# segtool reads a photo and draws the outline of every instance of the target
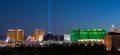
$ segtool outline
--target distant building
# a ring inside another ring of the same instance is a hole
[[[64,41],[70,41],[70,34],[64,34]]]
[[[111,47],[120,47],[120,33],[114,32],[108,32],[108,35],[112,37],[110,39],[111,43]]]
[[[36,37],[30,36],[28,36],[27,39],[28,43],[30,41],[36,41]]]
[[[9,29],[7,32],[7,37],[8,37],[10,41],[22,41],[23,43],[24,39],[24,31],[21,29]]]
[[[110,35],[108,33],[104,38],[104,43],[107,48],[107,50],[110,50],[112,46],[112,40]]]
[[[64,36],[62,35],[53,35],[53,36],[52,40],[57,41],[63,41],[64,40]]]
[[[111,32],[116,32],[116,30],[114,26],[115,25],[112,25]]]
[[[34,32],[34,37],[36,37],[36,40],[39,41],[40,37],[38,36],[43,35],[44,35],[44,30],[42,30],[36,29]]]
[[[48,34],[44,36],[44,41],[63,41],[64,40],[64,36],[62,35],[53,35],[50,33],[48,33]]]
[[[43,41],[44,39],[43,40],[43,35],[39,35],[39,41]]]
[[[44,41],[49,41],[53,40],[53,35],[50,33],[48,33],[48,34],[44,36]]]
[[[111,32],[113,32],[120,33],[120,29],[116,29],[114,25],[112,25]]]

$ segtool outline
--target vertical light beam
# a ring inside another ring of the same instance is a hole
[[[51,23],[50,20],[51,22],[50,17],[50,0],[48,0],[48,32],[51,32]]]

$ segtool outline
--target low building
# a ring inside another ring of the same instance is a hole
[[[112,47],[120,48],[120,33],[116,32],[107,32],[109,33],[105,36],[104,41],[106,43],[103,43],[107,46],[106,47],[110,49]]]
[[[64,34],[64,41],[70,41],[70,34]]]
[[[53,40],[56,41],[63,41],[64,40],[64,36],[62,35],[53,35]]]
[[[62,35],[53,35],[50,33],[48,33],[48,34],[44,36],[44,41],[63,41],[64,40],[64,36]]]
[[[30,36],[28,36],[27,39],[28,42],[33,41],[37,41],[36,37]]]

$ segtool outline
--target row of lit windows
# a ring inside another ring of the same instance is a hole
[[[106,34],[106,32],[79,32],[81,34]],[[70,34],[78,34],[78,32],[71,32]]]

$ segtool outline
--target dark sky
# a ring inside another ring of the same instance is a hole
[[[100,27],[105,28],[109,31],[110,31],[111,25],[114,24],[116,28],[119,28],[120,22],[120,1],[110,0],[50,0],[50,4],[51,26],[51,32],[54,34],[60,34],[69,33],[69,31],[75,29],[76,27],[83,28],[98,28]],[[24,29],[25,33],[25,35],[33,35],[33,33],[34,29],[38,28],[39,29],[44,29],[47,34],[48,30],[48,0],[0,0],[0,34],[5,34],[8,29]]]

